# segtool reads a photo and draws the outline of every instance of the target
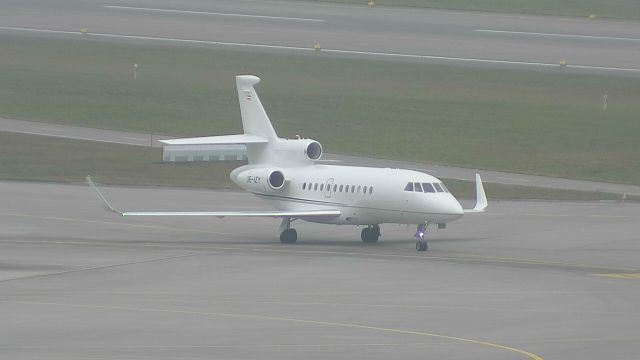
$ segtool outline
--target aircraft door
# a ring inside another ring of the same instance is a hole
[[[332,194],[332,190],[334,182],[334,178],[329,178],[326,183],[325,188],[324,194],[326,198],[330,198]]]

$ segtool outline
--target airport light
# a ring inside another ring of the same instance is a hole
[[[567,61],[564,59],[562,59],[558,62],[559,66],[564,67],[568,66],[567,65]]]
[[[373,7],[375,6],[375,2],[373,0],[369,0],[368,2],[368,6]]]
[[[605,112],[608,108],[608,95],[606,94],[604,94],[603,99],[603,109]]]
[[[321,49],[321,46],[319,42],[316,42],[316,44],[314,44],[313,48],[316,53],[320,53]]]
[[[135,63],[133,65],[133,79],[136,80],[137,78],[137,73],[138,65],[139,64]]]
[[[80,29],[80,33],[83,35],[88,35],[88,29],[85,27],[84,27]]]
[[[596,14],[590,14],[588,18],[591,20],[596,20],[597,18]]]

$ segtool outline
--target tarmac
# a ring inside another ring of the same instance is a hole
[[[319,53],[330,56],[385,59],[391,61],[413,61],[463,64],[471,66],[538,68],[544,71],[567,71],[615,74],[622,76],[639,76],[640,23],[602,19],[574,18],[382,7],[371,8],[365,5],[343,5],[313,2],[205,0],[176,1],[172,0],[155,1],[145,0],[119,1],[88,0],[84,1],[64,0],[54,2],[37,0],[4,0],[0,14],[0,34],[29,34],[37,36],[83,37],[87,39],[162,44],[181,46],[207,46],[287,53]]]
[[[620,203],[492,202],[487,213],[466,216],[443,230],[429,229],[430,249],[425,253],[414,252],[413,227],[383,225],[379,244],[362,244],[356,227],[295,223],[300,243],[286,246],[277,242],[278,219],[130,219],[106,212],[87,186],[0,181],[0,354],[6,359],[298,359],[302,358],[405,359],[637,359],[640,349],[640,240],[640,206]],[[265,209],[263,202],[246,193],[151,188],[106,187],[102,190],[115,207],[125,210],[232,210]]]
[[[362,244],[357,227],[320,225],[295,221],[299,244],[285,245],[278,243],[278,219],[123,218],[104,210],[88,186],[0,181],[0,357],[10,359],[402,359],[639,359],[640,343],[640,206],[616,201],[591,203],[503,201],[491,203],[487,213],[466,216],[444,230],[428,229],[429,252],[414,251],[413,227],[382,225],[382,238],[378,244]],[[3,0],[0,13],[0,34],[63,37],[187,46],[205,46],[410,61],[600,73],[625,76],[640,75],[640,24],[620,21],[340,5],[311,2],[167,0],[99,1]],[[102,190],[114,206],[123,210],[267,210],[263,202],[245,193],[157,188],[106,187]],[[146,146],[159,139],[140,134],[5,120],[0,121],[1,130]],[[633,194],[638,187],[482,171],[485,181],[548,187],[602,190],[606,187]],[[469,179],[475,170],[331,155],[328,159],[414,168],[445,177]]]

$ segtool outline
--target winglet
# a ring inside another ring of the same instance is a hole
[[[98,196],[102,201],[106,210],[109,211],[116,213],[122,216],[123,216],[123,213],[113,208],[93,182],[90,176],[86,176],[86,180],[90,187],[96,192]]]
[[[488,206],[488,202],[486,196],[483,185],[480,175],[477,172],[475,177],[476,189],[476,206],[472,209],[465,209],[464,212],[467,213],[473,213],[484,212]]]

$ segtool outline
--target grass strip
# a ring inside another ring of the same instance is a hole
[[[41,136],[0,132],[0,151],[3,155],[0,159],[0,179],[20,181],[41,181],[75,183],[83,182],[86,175],[91,175],[98,183],[117,185],[184,187],[239,190],[237,186],[230,181],[228,173],[242,162],[209,162],[169,163],[161,162],[161,149]],[[541,199],[564,200],[619,200],[621,195],[602,193],[546,189],[496,184],[486,184],[486,191],[490,199]],[[474,183],[457,180],[443,179],[457,197],[475,198]]]
[[[140,45],[92,41],[84,39],[69,40],[0,36],[0,114],[4,116],[101,128],[184,135],[228,134],[241,132],[234,75],[245,73],[257,74],[264,80],[258,90],[280,136],[291,137],[299,134],[317,139],[331,152],[569,178],[635,184],[640,184],[640,147],[637,140],[640,133],[640,80],[631,78],[566,73],[560,69],[553,72],[480,69],[455,66],[329,58],[321,56],[264,54],[206,48]],[[132,80],[132,63],[139,63],[138,80]],[[608,111],[603,110],[603,95],[608,94]]]

